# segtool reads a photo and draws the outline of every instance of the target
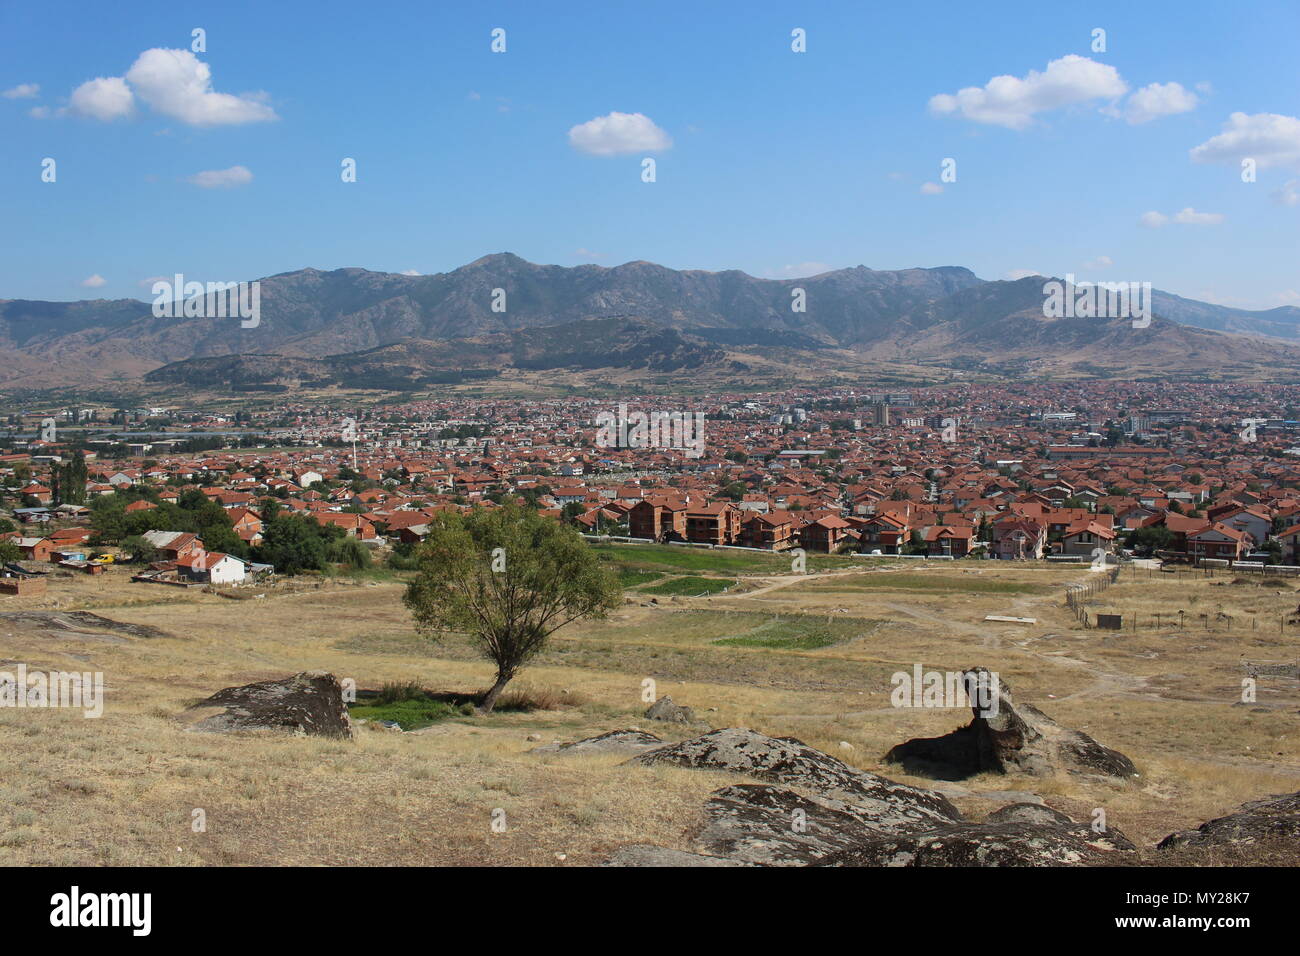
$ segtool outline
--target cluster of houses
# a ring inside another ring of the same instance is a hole
[[[1167,558],[1240,560],[1281,547],[1283,563],[1297,563],[1300,522],[1300,457],[1288,454],[1300,390],[1272,390],[1268,399],[1268,426],[1252,441],[1210,419],[1237,417],[1216,407],[1233,395],[1218,388],[1189,386],[1183,407],[1130,414],[1124,404],[1159,402],[1144,386],[1113,384],[992,386],[885,396],[892,407],[860,420],[860,400],[833,389],[771,400],[729,395],[707,401],[706,451],[696,459],[669,448],[608,448],[595,445],[591,399],[547,401],[458,398],[385,407],[385,420],[361,422],[357,444],[316,444],[341,430],[344,419],[298,408],[268,413],[302,420],[292,438],[306,447],[183,455],[153,447],[156,458],[88,459],[87,500],[143,485],[169,502],[195,487],[229,513],[234,531],[250,547],[260,543],[264,528],[260,501],[274,497],[282,510],[314,517],[367,544],[417,544],[438,512],[517,500],[595,533],[723,546],[1026,560],[1087,557],[1114,549],[1132,531],[1159,526],[1168,532]],[[19,546],[30,560],[93,563],[82,529],[32,530],[83,521],[85,505],[55,505],[48,467],[66,453],[58,444],[33,441],[27,452],[0,456],[0,478],[25,470],[18,492]],[[196,557],[170,545],[161,549],[177,580],[239,580],[234,555]],[[1259,402],[1256,391],[1232,398]]]
[[[241,583],[257,574],[274,570],[269,566],[255,563],[233,555],[206,550],[202,540],[193,533],[154,530],[142,536],[155,551],[155,559],[135,575],[136,580],[171,583],[196,583],[218,585]],[[92,530],[88,527],[70,526],[51,531],[47,536],[6,535],[17,547],[22,561],[35,565],[49,564],[90,574],[100,574],[117,559],[118,555],[90,545]],[[20,564],[7,569],[7,576],[17,578],[36,576],[31,567]]]
[[[201,539],[192,533],[169,531],[149,531],[143,537],[155,550],[157,560],[151,562],[147,568],[134,576],[136,580],[160,583],[226,585],[239,584],[259,573],[271,571],[269,566],[256,564],[234,555],[206,550]]]

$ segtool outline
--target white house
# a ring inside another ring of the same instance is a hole
[[[246,576],[247,569],[244,561],[232,555],[210,552],[205,555],[207,576],[210,583],[216,585],[242,582]]]
[[[1261,544],[1266,541],[1272,529],[1272,522],[1270,516],[1263,511],[1252,508],[1243,508],[1220,516],[1217,520],[1225,526],[1247,533],[1253,538],[1255,542]]]

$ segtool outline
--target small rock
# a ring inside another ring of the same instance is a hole
[[[534,748],[529,753],[562,753],[566,754],[609,753],[635,755],[664,746],[664,742],[654,735],[634,730],[616,730],[594,737],[567,743],[556,742],[550,745]]]
[[[670,696],[666,695],[657,700],[643,715],[650,719],[668,722],[681,723],[692,723],[695,719],[694,714],[691,708],[674,704]]]

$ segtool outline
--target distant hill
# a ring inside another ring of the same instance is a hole
[[[628,319],[600,319],[468,339],[436,341],[416,339],[318,359],[260,354],[248,354],[192,359],[163,366],[145,375],[146,383],[230,387],[253,390],[254,386],[321,387],[335,385],[351,388],[405,389],[491,377],[507,367],[528,370],[621,368],[660,372],[688,371],[725,362],[724,351],[676,330]]]
[[[760,279],[738,271],[679,271],[639,260],[614,267],[538,265],[504,252],[437,275],[411,276],[347,268],[329,272],[307,269],[261,279],[261,321],[257,328],[243,329],[237,319],[154,318],[149,302],[100,300],[66,303],[0,299],[0,384],[12,386],[33,376],[58,384],[175,377],[177,362],[196,375],[293,381],[350,380],[386,369],[404,379],[459,369],[622,368],[671,373],[723,364],[738,352],[750,358],[772,355],[815,365],[831,353],[845,350],[879,359],[952,367],[1023,368],[1027,362],[1045,372],[1096,369],[1102,375],[1135,368],[1250,375],[1252,369],[1299,364],[1300,324],[1300,308],[1247,312],[1155,292],[1156,321],[1147,330],[1099,320],[1046,321],[1041,314],[1043,276],[1008,282],[985,282],[963,267],[879,271],[860,266],[800,279]],[[494,290],[504,290],[504,310],[494,311]],[[243,355],[245,362],[205,361]],[[804,311],[791,307],[800,296]]]

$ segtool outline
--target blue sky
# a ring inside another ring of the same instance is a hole
[[[1029,272],[1154,283],[1158,289],[1252,309],[1300,303],[1300,2],[1265,2],[1237,8],[1216,3],[972,3],[608,3],[6,3],[0,6],[0,213],[8,242],[0,261],[0,298],[151,298],[144,279],[181,272],[198,281],[247,279],[305,267],[440,272],[500,250],[563,265],[651,260],[675,268],[740,269],[758,276],[786,276],[861,264],[879,269],[964,264],[990,280]],[[1257,181],[1242,182],[1240,158],[1257,156]],[[357,182],[341,182],[343,158],[357,160]],[[806,29],[807,52],[792,52],[792,29]],[[656,159],[656,182],[642,182],[642,158]],[[506,52],[490,51],[492,29],[505,29]],[[206,30],[206,51],[191,52],[193,28]],[[956,182],[940,179],[943,159],[956,159]],[[44,158],[56,160],[56,182],[41,182]],[[1092,50],[1096,27],[1106,30],[1106,51]]]

